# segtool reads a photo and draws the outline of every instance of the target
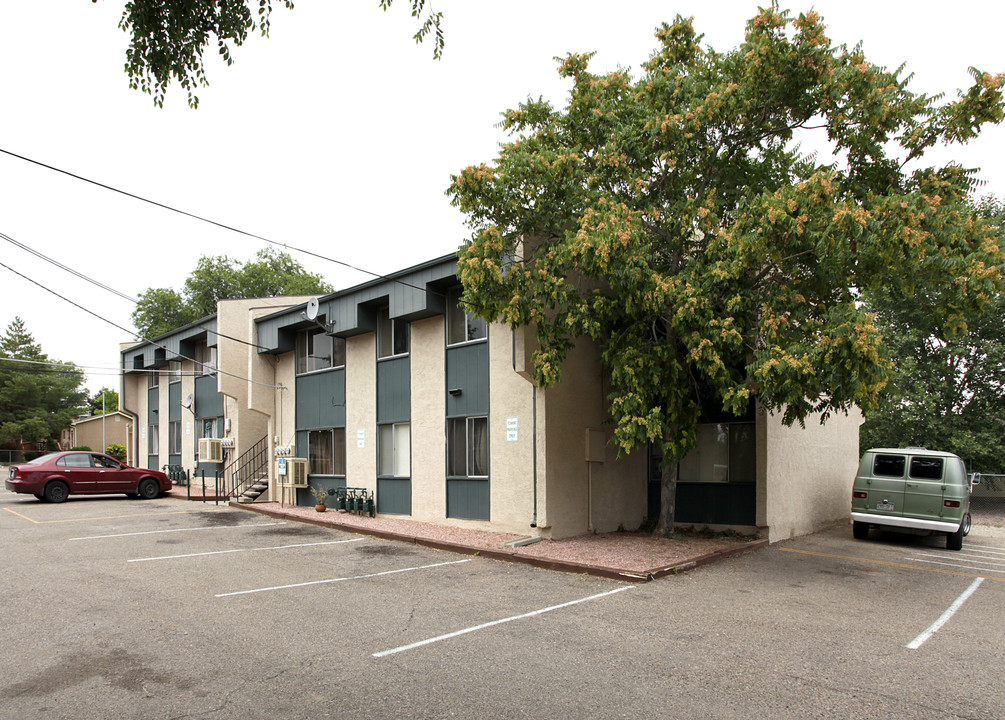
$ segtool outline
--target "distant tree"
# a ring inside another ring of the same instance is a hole
[[[876,404],[891,369],[872,319],[859,304],[857,291],[885,287],[895,301],[910,302],[917,291],[933,296],[932,320],[950,333],[1001,290],[1004,255],[992,232],[966,205],[973,176],[958,166],[911,168],[921,164],[931,147],[965,142],[1003,118],[1002,77],[972,70],[975,85],[950,102],[911,93],[906,75],[869,63],[861,49],[833,45],[817,12],[792,17],[774,4],[750,19],[742,46],[724,53],[703,46],[691,20],[680,17],[656,30],[659,45],[636,79],[623,69],[602,75],[589,72],[590,55],[568,55],[558,71],[573,84],[564,110],[533,99],[504,114],[503,127],[515,136],[494,162],[465,168],[447,190],[474,230],[457,263],[466,305],[486,319],[535,328],[539,348],[534,354],[536,381],[545,387],[560,381],[563,360],[580,337],[595,341],[608,374],[614,443],[625,452],[655,444],[663,450],[662,501],[656,532],[672,534],[679,461],[695,446],[703,402],[739,416],[753,402],[790,423]],[[832,154],[804,155],[795,142],[811,137]]]
[[[87,400],[92,414],[98,415],[103,413],[110,413],[118,411],[119,396],[117,391],[102,386],[101,390],[96,393]]]
[[[19,317],[15,317],[0,339],[0,442],[13,441],[18,443],[44,441],[56,436],[68,425],[73,417],[82,414],[86,406],[87,396],[82,388],[83,372],[71,364],[61,364],[47,357]]]
[[[937,288],[918,288],[911,303],[900,301],[880,287],[865,293],[866,306],[877,314],[876,323],[895,369],[876,409],[869,411],[859,434],[862,447],[894,447],[921,446],[960,454],[974,472],[1005,473],[1005,323],[1005,294],[994,295],[985,313],[965,315],[966,332],[947,333],[940,327],[934,309],[940,305]],[[977,207],[978,213],[996,229],[1000,243],[1005,247],[1005,201],[987,196]]]
[[[260,32],[263,37],[269,36],[273,0],[131,0],[126,3],[119,27],[131,35],[125,66],[131,88],[138,89],[152,96],[157,106],[162,106],[168,86],[175,80],[187,93],[189,106],[197,108],[199,100],[195,93],[196,87],[208,85],[203,58],[203,54],[215,36],[218,53],[228,66],[232,64],[231,45],[240,47],[251,33]],[[419,28],[412,38],[421,43],[430,33],[434,38],[433,56],[437,59],[443,54],[444,40],[441,26],[442,14],[433,11],[430,0],[409,0],[413,17],[420,23]],[[385,11],[391,7],[393,0],[380,0],[380,5]],[[291,10],[294,5],[291,0],[282,0],[282,4]]]
[[[199,260],[195,269],[186,280],[182,293],[169,288],[150,288],[141,294],[131,318],[140,337],[147,339],[155,337],[215,313],[218,300],[289,295],[306,295],[331,293],[332,289],[319,274],[309,273],[287,253],[267,248],[258,252],[255,260],[244,263],[226,256],[204,256]]]

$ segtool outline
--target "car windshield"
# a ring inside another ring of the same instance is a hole
[[[53,458],[56,453],[48,453],[50,454],[43,455],[25,463],[25,464],[30,465],[38,465],[46,462]]]

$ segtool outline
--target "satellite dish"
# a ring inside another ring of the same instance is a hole
[[[185,399],[182,403],[182,406],[187,409],[189,409],[192,407],[194,400],[194,396],[191,392]]]
[[[318,298],[312,298],[307,302],[306,309],[306,318],[313,321],[318,317],[320,306]]]

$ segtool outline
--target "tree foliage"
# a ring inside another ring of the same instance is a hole
[[[974,175],[955,165],[906,171],[905,163],[921,164],[929,147],[967,141],[986,123],[1002,120],[1002,78],[972,69],[975,85],[950,103],[910,92],[906,76],[869,63],[860,47],[834,46],[819,15],[811,11],[794,18],[774,7],[762,10],[748,22],[744,44],[724,54],[703,46],[690,20],[680,17],[656,30],[659,46],[636,80],[622,69],[602,75],[589,72],[590,55],[570,54],[560,62],[559,74],[573,83],[565,109],[531,99],[504,114],[503,127],[513,136],[493,163],[468,167],[455,177],[447,193],[468,218],[474,236],[462,250],[458,268],[469,307],[486,318],[536,328],[535,374],[542,387],[560,381],[562,362],[579,336],[596,342],[610,376],[609,404],[616,444],[625,452],[657,442],[665,459],[659,532],[672,533],[678,460],[694,447],[702,400],[711,398],[738,415],[753,401],[790,423],[876,404],[891,372],[878,331],[856,292],[884,287],[896,301],[909,302],[919,292],[939,288],[931,320],[947,332],[957,331],[1000,290],[1002,253],[992,232],[966,205]],[[795,141],[825,145],[837,160],[802,153]]]
[[[149,288],[142,293],[132,315],[132,319],[140,337],[149,339],[213,314],[219,300],[287,295],[309,295],[330,293],[332,289],[319,274],[309,273],[287,253],[267,248],[256,253],[256,260],[243,263],[227,256],[203,256],[192,273],[186,280],[182,292],[169,288]]]
[[[166,91],[172,82],[177,82],[187,93],[189,106],[197,109],[199,100],[195,93],[197,86],[208,86],[203,54],[215,39],[218,54],[228,66],[233,63],[232,47],[242,46],[250,33],[260,32],[263,37],[267,37],[271,26],[272,0],[131,0],[126,3],[119,27],[130,34],[125,67],[131,88],[140,90],[152,96],[156,105],[162,107]],[[433,56],[438,59],[442,55],[444,42],[441,25],[442,14],[434,11],[428,0],[409,0],[413,17],[421,24],[413,37],[418,44],[430,34],[434,36]],[[380,0],[380,5],[386,12],[394,0]],[[280,0],[288,10],[294,7],[292,0]]]
[[[102,386],[101,390],[88,398],[88,405],[92,414],[97,415],[116,412],[118,410],[119,396],[118,392],[112,389]]]
[[[0,339],[0,442],[14,441],[18,443],[43,441],[58,436],[61,430],[69,425],[71,418],[82,413],[88,397],[81,387],[84,379],[82,371],[71,364],[62,364],[47,357],[19,317],[15,317]]]
[[[882,335],[894,366],[893,376],[876,409],[869,413],[861,429],[861,442],[864,447],[893,447],[920,446],[953,452],[963,457],[972,470],[987,473],[1005,473],[1005,327],[1000,319],[1005,316],[1005,295],[994,296],[983,314],[965,317],[968,332],[945,335],[933,320],[932,307],[940,304],[936,289],[917,293],[913,303],[896,302],[881,288],[865,295],[868,308],[877,314],[876,324]],[[1005,202],[988,196],[978,205],[978,213],[996,229],[1000,243],[1005,243]]]

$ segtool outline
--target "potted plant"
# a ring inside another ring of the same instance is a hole
[[[326,512],[326,502],[329,492],[327,489],[319,488],[309,484],[309,489],[314,496],[316,501],[315,510],[318,512]]]

